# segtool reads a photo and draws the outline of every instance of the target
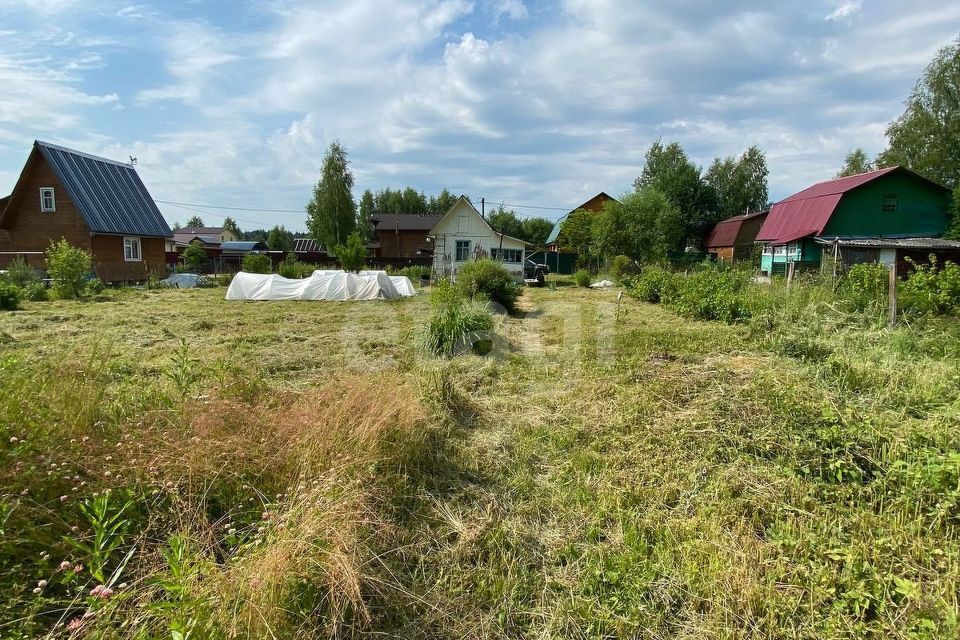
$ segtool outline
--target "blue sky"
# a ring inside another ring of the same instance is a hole
[[[222,206],[301,210],[309,198],[328,142],[339,138],[350,154],[358,189],[412,186],[432,194],[442,188],[495,202],[570,209],[601,190],[616,195],[628,189],[642,167],[644,152],[656,138],[680,141],[695,161],[706,166],[716,156],[735,155],[754,143],[767,152],[773,200],[834,174],[848,151],[860,145],[872,155],[884,149],[886,124],[902,112],[904,100],[931,57],[960,34],[960,3],[936,0],[914,3],[879,0],[812,0],[807,2],[580,0],[549,2],[522,0],[355,0],[348,2],[259,1],[142,3],[62,0],[0,0],[0,191],[10,192],[35,137],[116,159],[139,158],[138,170],[155,199]],[[302,213],[233,212],[244,229],[279,224],[304,229]],[[161,204],[168,221],[183,221],[197,211]],[[203,209],[207,224],[218,224],[228,212]],[[521,214],[559,216],[561,210],[517,208]]]

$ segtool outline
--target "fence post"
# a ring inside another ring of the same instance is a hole
[[[789,288],[793,280],[795,271],[795,262],[789,261],[787,264],[787,287]]]
[[[888,327],[892,328],[896,326],[897,306],[897,265],[895,260],[889,270],[888,302],[889,314]]]

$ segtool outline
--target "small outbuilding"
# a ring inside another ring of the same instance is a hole
[[[755,249],[754,243],[758,233],[767,217],[769,210],[743,214],[726,219],[716,224],[709,234],[707,241],[707,251],[715,256],[719,261],[730,263],[750,259]]]

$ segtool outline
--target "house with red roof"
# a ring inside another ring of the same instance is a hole
[[[792,261],[797,268],[818,269],[827,255],[848,266],[861,262],[880,262],[893,266],[909,257],[925,261],[930,253],[947,254],[960,251],[960,243],[941,239],[948,223],[951,194],[947,188],[902,167],[892,167],[818,183],[773,205],[756,238],[756,242],[762,244],[761,271],[768,273],[783,273]]]
[[[753,255],[756,237],[769,214],[769,210],[743,214],[722,220],[714,226],[707,238],[707,251],[715,256],[719,261],[730,263],[750,259]]]

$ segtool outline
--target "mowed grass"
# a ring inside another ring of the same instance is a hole
[[[563,288],[525,291],[519,317],[499,320],[494,356],[433,360],[420,353],[416,337],[430,307],[425,296],[391,303],[229,303],[222,291],[120,292],[106,302],[25,304],[25,310],[0,316],[3,376],[2,585],[11,598],[0,612],[0,634],[32,636],[74,628],[93,637],[169,637],[184,630],[196,637],[303,637],[536,638],[956,637],[959,633],[960,549],[956,534],[960,512],[960,331],[952,321],[885,329],[875,323],[800,313],[789,323],[730,325],[685,320],[660,307],[616,299],[616,292]],[[105,566],[113,573],[135,546],[108,599],[88,596],[97,579],[56,570],[61,561],[77,562],[95,529],[78,505],[109,488],[114,505],[128,499],[123,536]]]

